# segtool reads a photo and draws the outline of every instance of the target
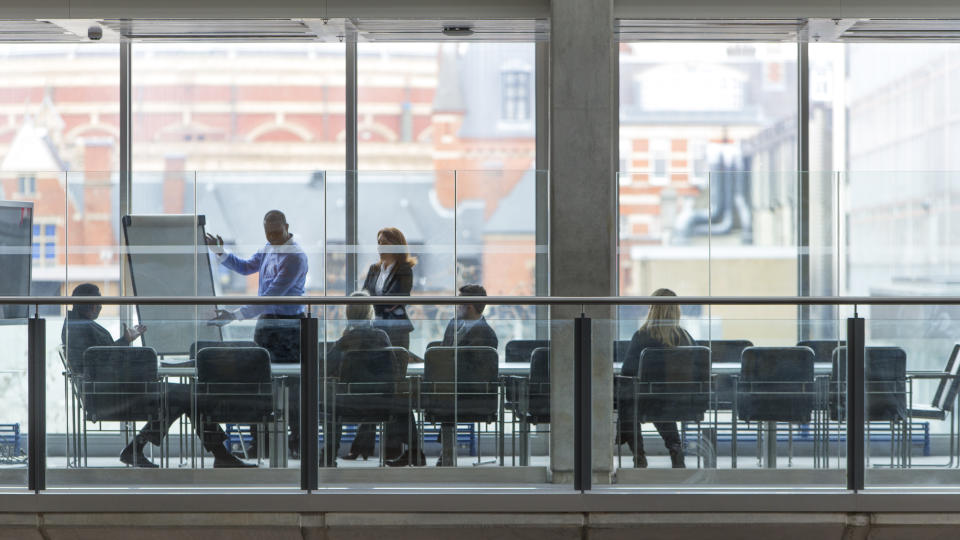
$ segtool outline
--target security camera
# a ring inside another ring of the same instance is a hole
[[[103,35],[103,29],[98,25],[91,25],[87,30],[87,35],[90,40],[100,40]]]

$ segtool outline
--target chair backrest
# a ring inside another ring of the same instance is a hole
[[[199,349],[197,360],[197,383],[269,383],[271,379],[270,357],[268,350],[255,346],[225,347],[203,347]]]
[[[510,340],[505,347],[505,362],[511,363],[518,362],[530,362],[533,350],[537,348],[550,346],[549,340]]]
[[[616,364],[618,362],[622,363],[626,357],[631,341],[629,340],[614,340],[613,360]]]
[[[741,420],[752,421],[780,421],[796,423],[804,423],[809,421],[814,405],[815,392],[814,383],[814,369],[815,355],[812,349],[805,347],[748,347],[741,353],[741,367],[738,391],[738,415]]]
[[[86,419],[92,421],[134,421],[159,419],[161,402],[157,355],[154,349],[145,347],[99,346],[88,348],[83,355],[84,371],[80,389]]]
[[[397,371],[399,363],[393,350],[386,348],[381,349],[345,351],[340,368],[339,382],[348,385],[357,385],[356,392],[361,393],[393,393],[395,389],[395,383],[402,378],[402,374]]]
[[[392,351],[394,355],[394,369],[398,380],[399,379],[403,379],[406,375],[408,365],[411,357],[409,352],[406,348],[394,346],[385,348],[387,350]]]
[[[532,355],[531,354],[530,381],[531,384],[550,384],[550,347],[540,347],[533,350]]]
[[[709,387],[699,385],[710,382],[710,368],[711,362],[710,349],[703,346],[683,346],[670,348],[645,348],[640,355],[639,380],[643,383],[691,383],[708,393]]]
[[[743,340],[735,339],[733,340],[696,340],[694,345],[707,347],[711,352],[711,359],[712,363],[735,363],[740,362],[743,350],[749,347],[753,347],[753,343],[748,340]]]
[[[906,418],[906,352],[901,347],[865,347],[865,354],[867,359],[865,369],[867,410],[868,420],[894,420]]]
[[[550,348],[541,347],[534,350],[531,356],[528,402],[528,419],[532,424],[550,423]]]
[[[864,370],[868,420],[891,420],[906,418],[906,353],[901,347],[865,347],[865,363]],[[832,419],[845,418],[846,401],[845,392],[847,353],[847,346],[836,348],[833,354],[828,401]]]
[[[681,346],[669,348],[646,347],[641,354],[636,388],[638,422],[672,421],[700,421],[709,405],[711,360],[710,350],[702,346]],[[628,410],[625,414],[629,417],[633,412]]]
[[[824,363],[832,361],[834,351],[837,347],[846,346],[846,340],[804,340],[797,342],[797,347],[808,347],[815,352],[815,362],[820,362]]]
[[[949,357],[946,365],[944,371],[948,376],[941,378],[932,401],[932,406],[948,412],[953,410],[956,404],[958,391],[960,391],[960,361],[958,361],[958,353],[960,353],[960,344],[955,344]]]
[[[216,422],[244,422],[257,423],[264,422],[273,412],[273,389],[271,375],[270,354],[265,348],[255,347],[200,347],[197,353],[197,382],[195,390],[197,398],[197,408],[201,418]]]
[[[191,344],[189,350],[189,359],[196,359],[197,350],[198,350],[210,347],[259,347],[254,341],[240,340],[224,341],[206,340],[200,340]]]
[[[426,347],[426,349],[430,349],[430,348],[442,346],[442,341],[430,341]]]
[[[87,381],[98,382],[127,383],[154,382],[158,380],[158,366],[157,355],[154,349],[147,347],[106,346],[89,347],[83,354],[84,375]]]
[[[497,394],[499,358],[496,349],[489,347],[436,347],[426,351],[423,379],[423,393],[426,394],[424,408],[429,419],[443,421],[479,421],[479,417],[488,418],[497,414]]]

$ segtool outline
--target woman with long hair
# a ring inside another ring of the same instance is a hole
[[[377,232],[379,260],[370,266],[362,288],[372,296],[406,296],[411,293],[413,282],[413,268],[417,263],[416,258],[410,256],[405,237],[401,231],[393,227],[386,227]],[[383,330],[387,333],[393,346],[409,348],[410,334],[413,330],[413,326],[409,318],[404,304],[379,304],[374,306],[375,316],[374,326]]]
[[[624,360],[621,372],[624,376],[635,377],[639,375],[639,362],[642,351],[646,348],[671,348],[696,344],[689,333],[680,326],[680,309],[678,304],[653,304],[650,308],[645,322],[634,334]],[[633,400],[632,396],[620,402],[617,444],[627,443],[633,453],[635,467],[647,468],[647,462],[641,433],[634,434],[633,407]],[[669,452],[673,468],[685,468],[682,444],[677,424],[673,422],[655,422],[654,424]],[[668,289],[662,288],[654,291],[653,296],[677,296],[674,292]]]

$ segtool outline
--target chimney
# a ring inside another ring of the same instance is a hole
[[[162,185],[163,212],[167,214],[180,214],[184,212],[184,197],[186,190],[185,155],[181,154],[168,154],[165,158]]]

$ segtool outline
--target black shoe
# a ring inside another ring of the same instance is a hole
[[[686,468],[685,464],[684,455],[682,449],[678,448],[671,448],[669,451],[671,462],[672,468]]]
[[[426,466],[426,460],[422,451],[416,451],[412,456],[409,450],[408,450],[395,459],[385,461],[385,465],[392,467],[400,467],[409,465],[416,466]]]
[[[373,449],[363,449],[351,446],[350,450],[346,456],[342,459],[351,460],[357,460],[360,456],[365,462],[369,456],[373,454]]]
[[[158,466],[149,460],[143,453],[143,445],[138,442],[138,440],[136,440],[124,448],[119,457],[120,461],[127,465],[138,468],[158,468]]]
[[[639,468],[648,468],[648,462],[646,457],[644,453],[639,454],[634,456],[634,467]]]
[[[214,468],[256,468],[257,464],[249,464],[244,462],[231,454],[227,453],[223,455],[214,456]]]
[[[325,453],[325,449],[320,449],[318,463],[319,461],[319,467],[323,468],[324,467],[329,468],[333,467],[333,468],[337,467],[336,456],[335,454],[329,461],[329,464],[325,458],[326,454]]]

